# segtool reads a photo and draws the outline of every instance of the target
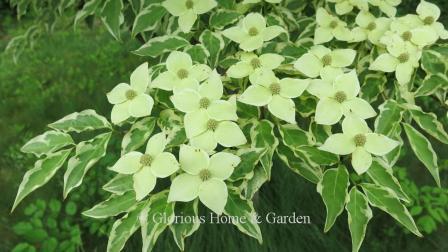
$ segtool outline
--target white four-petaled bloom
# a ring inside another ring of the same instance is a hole
[[[176,176],[172,182],[168,197],[169,202],[175,201],[188,202],[193,200],[198,197],[203,204],[217,214],[221,215],[227,202],[228,192],[227,186],[224,181],[231,176],[235,167],[240,163],[241,159],[237,156],[233,154],[225,152],[219,152],[210,157],[205,151],[186,145],[180,146],[179,158],[181,169],[186,172]]]
[[[131,75],[130,80],[130,85],[125,83],[121,83],[116,86],[107,94],[107,98],[110,103],[114,105],[111,114],[111,120],[113,124],[118,124],[124,121],[130,117],[142,117],[150,115],[154,102],[151,96],[150,96],[145,93],[150,81],[149,72],[147,63],[144,63],[136,68]]]
[[[162,4],[167,10],[171,15],[179,17],[178,20],[178,24],[183,32],[189,32],[194,24],[196,20],[198,15],[205,13],[216,7],[217,3],[215,0],[165,0]]]
[[[352,11],[354,7],[356,7],[361,10],[368,11],[368,9],[369,9],[367,0],[328,0],[326,1],[335,3],[335,10],[338,15],[343,15],[348,13]]]
[[[396,10],[395,6],[399,5],[401,2],[401,0],[368,0],[371,5],[376,6],[384,13],[389,17],[394,17],[396,14]]]
[[[275,116],[290,123],[295,123],[295,105],[291,98],[299,97],[307,87],[309,83],[309,80],[305,80],[289,78],[278,79],[272,71],[267,71],[248,87],[239,98],[239,101],[248,104],[256,106],[263,106],[267,105],[269,111]]]
[[[167,71],[161,73],[154,79],[152,83],[152,87],[175,92],[188,88],[193,89],[197,89],[200,82],[206,79],[209,75],[211,71],[210,67],[204,64],[195,64],[194,66],[190,55],[184,52],[174,51],[169,54],[169,55],[166,61],[166,65]]]
[[[380,41],[380,39],[385,33],[389,28],[391,21],[391,19],[385,17],[381,17],[377,18],[367,11],[360,11],[356,17],[355,21],[358,26],[352,30],[353,36],[353,41],[356,42],[363,41],[367,39],[373,44],[378,45]]]
[[[283,56],[277,54],[269,53],[263,54],[259,56],[253,53],[247,53],[245,52],[240,55],[241,60],[237,63],[229,67],[227,71],[227,75],[232,78],[243,78],[249,76],[250,81],[253,81],[258,78],[266,71],[271,71],[279,67],[284,60]]]
[[[163,152],[167,143],[166,137],[164,133],[158,133],[150,138],[147,143],[146,150],[144,154],[134,151],[128,153],[124,155],[116,162],[114,166],[110,169],[121,174],[133,174],[133,186],[136,193],[136,199],[141,200],[154,189],[156,182],[156,178],[164,178],[170,176],[179,169],[179,165],[173,154],[167,152]]]
[[[434,34],[442,39],[448,39],[448,31],[445,29],[443,24],[436,21],[439,19],[440,15],[440,10],[436,4],[430,3],[426,1],[422,0],[417,7],[416,13],[417,11],[418,16],[423,24],[423,29],[433,32]]]
[[[282,27],[275,25],[266,27],[266,20],[261,14],[257,13],[249,13],[235,26],[227,29],[222,32],[224,36],[237,43],[238,43],[240,48],[245,51],[252,51],[261,48],[264,42],[271,40],[286,31]]]
[[[331,41],[334,38],[341,41],[350,41],[354,38],[351,32],[347,27],[347,24],[339,19],[339,18],[330,14],[323,8],[319,8],[316,12],[316,21],[318,25],[315,30],[314,37],[314,44],[320,44]]]
[[[381,156],[385,155],[398,146],[398,142],[378,133],[372,133],[364,120],[354,117],[349,116],[344,119],[342,123],[342,129],[343,133],[334,134],[327,138],[324,144],[319,149],[339,155],[345,155],[352,154],[351,158],[351,162],[354,169],[359,175],[367,171],[372,162],[372,155]]]
[[[362,99],[357,97],[360,90],[359,82],[355,70],[352,70],[351,72],[340,75],[335,78],[333,82],[318,79],[312,80],[307,90],[310,93],[318,97],[319,101],[316,107],[315,118],[316,123],[326,125],[332,125],[338,122],[344,114],[346,116],[356,116],[365,119],[376,116],[376,113],[369,103]]]

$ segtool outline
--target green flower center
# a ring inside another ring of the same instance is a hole
[[[210,104],[210,100],[208,98],[204,97],[200,99],[199,103],[199,107],[202,108],[206,109],[208,108]]]
[[[214,120],[215,119],[211,119],[209,120],[208,120],[206,128],[207,128],[207,130],[215,131],[217,129],[218,125],[218,121]]]
[[[344,102],[347,98],[347,97],[346,93],[342,91],[339,91],[335,93],[334,98],[337,102],[341,103]]]
[[[248,32],[249,35],[251,36],[255,36],[259,34],[259,32],[257,28],[253,27],[251,27]]]
[[[406,63],[409,59],[409,54],[407,53],[403,53],[398,56],[398,61],[401,63]]]
[[[255,69],[261,67],[261,61],[257,58],[253,58],[250,62],[251,66]]]
[[[151,156],[149,154],[145,154],[141,156],[140,160],[140,164],[142,164],[144,166],[150,166],[153,160]]]
[[[194,4],[192,0],[187,0],[185,3],[186,8],[188,9],[192,9]]]
[[[199,176],[202,181],[206,181],[210,179],[211,178],[211,174],[209,170],[208,169],[204,169],[199,172]]]
[[[177,75],[179,79],[183,79],[187,78],[189,74],[187,70],[185,69],[180,69],[179,71],[178,69]]]
[[[131,100],[135,98],[137,96],[137,92],[133,90],[127,90],[125,94],[125,96],[127,100]]]
[[[377,26],[375,22],[370,22],[366,28],[367,30],[371,31],[375,29],[376,29]]]
[[[281,89],[280,85],[277,83],[272,83],[269,88],[271,92],[272,95],[278,95],[280,93]]]
[[[329,27],[333,29],[337,27],[338,26],[338,22],[335,20],[334,20],[330,22]]]
[[[331,55],[327,54],[328,55],[324,55],[321,60],[323,65],[326,66],[330,65],[332,63],[332,59]]]
[[[366,142],[366,138],[364,134],[358,134],[354,136],[354,140],[355,146],[360,147],[364,146]]]
[[[412,39],[412,33],[410,31],[406,31],[401,34],[401,38],[405,41],[410,41],[411,37]]]
[[[430,16],[429,16],[425,18],[424,18],[423,22],[425,25],[429,25],[433,24],[435,20],[434,17]]]

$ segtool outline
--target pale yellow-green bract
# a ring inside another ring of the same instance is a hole
[[[347,22],[341,21],[338,17],[331,15],[328,11],[323,8],[319,8],[316,12],[316,21],[318,26],[316,27],[314,35],[314,44],[320,44],[328,42],[335,38],[342,41],[349,41],[353,40],[353,36],[351,32],[347,27]]]
[[[250,81],[252,82],[265,72],[274,70],[279,67],[284,60],[284,57],[278,54],[270,53],[263,54],[258,56],[254,53],[243,52],[240,56],[240,61],[233,65],[229,67],[227,71],[227,75],[232,78],[243,78],[249,76]]]
[[[338,15],[344,15],[351,12],[354,8],[355,7],[359,9],[364,11],[368,11],[369,8],[368,3],[366,0],[327,0],[327,2],[330,2],[335,3],[335,10]]]
[[[217,4],[215,0],[167,0],[163,2],[163,6],[174,16],[178,16],[178,24],[182,32],[189,32],[193,26],[198,16],[207,12],[214,8]]]

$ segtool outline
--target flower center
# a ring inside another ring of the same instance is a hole
[[[194,4],[192,0],[187,0],[185,3],[186,8],[188,9],[192,9]]]
[[[412,39],[412,33],[410,31],[406,31],[402,33],[401,38],[405,41],[410,41],[411,37]]]
[[[272,83],[269,88],[271,92],[272,95],[278,95],[280,93],[281,89],[280,85],[277,83]]]
[[[137,96],[137,92],[133,90],[127,90],[125,94],[125,96],[127,100],[131,100],[135,98]]]
[[[333,29],[337,27],[338,26],[338,22],[335,20],[334,20],[330,22],[329,27]]]
[[[215,131],[217,129],[218,125],[218,121],[214,120],[215,119],[211,119],[209,120],[208,120],[206,128],[207,128],[207,130]]]
[[[433,24],[435,20],[434,17],[430,16],[429,16],[425,18],[424,18],[423,22],[425,25],[429,25]]]
[[[179,79],[183,79],[187,78],[189,74],[187,70],[185,69],[179,69],[177,73],[177,75]]]
[[[152,162],[153,161],[151,156],[149,154],[145,154],[141,156],[140,160],[140,164],[142,164],[144,166],[150,166]]]
[[[342,91],[339,91],[335,93],[334,98],[337,102],[341,103],[344,102],[347,98],[347,97],[346,93]]]
[[[248,32],[249,35],[251,36],[255,36],[259,34],[259,32],[257,28],[253,27],[251,27]]]
[[[326,66],[330,65],[332,63],[332,59],[331,55],[327,54],[328,55],[324,55],[321,60],[323,65]]]
[[[205,109],[207,109],[208,108],[210,104],[210,100],[208,98],[204,97],[200,99],[199,103],[199,107]]]
[[[400,63],[404,63],[408,61],[409,59],[409,54],[407,53],[403,53],[399,55],[398,58],[398,59]]]
[[[211,178],[211,174],[209,170],[207,169],[203,169],[199,172],[199,176],[202,181],[206,181],[210,179]]]
[[[261,67],[261,61],[257,58],[253,58],[250,62],[251,66],[255,69]]]
[[[365,145],[366,141],[366,138],[364,134],[358,134],[354,136],[354,142],[357,147],[361,147]]]
[[[367,30],[371,31],[375,29],[376,29],[377,26],[375,22],[370,22],[366,28]]]

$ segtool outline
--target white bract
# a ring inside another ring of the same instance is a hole
[[[427,32],[432,32],[433,34],[439,38],[444,39],[448,39],[448,31],[445,29],[443,24],[436,21],[439,19],[440,15],[440,10],[436,4],[430,3],[426,1],[422,0],[417,7],[416,12],[423,25],[422,29],[429,31]]]
[[[354,60],[356,55],[356,51],[351,49],[339,49],[331,50],[321,45],[316,45],[311,47],[309,51],[303,55],[294,63],[294,67],[308,77],[315,78],[319,76],[323,79],[332,79],[332,76],[338,75],[343,73],[342,68],[346,67],[352,64]]]
[[[319,8],[316,13],[316,17],[317,27],[314,34],[314,44],[320,44],[325,43],[330,41],[334,38],[341,41],[350,41],[354,38],[351,32],[347,27],[347,24],[339,19],[338,17],[334,16],[329,13],[323,8]]]
[[[193,89],[197,89],[200,82],[206,79],[209,75],[211,71],[210,67],[204,64],[199,64],[193,65],[193,63],[190,55],[184,52],[174,51],[169,54],[169,55],[166,61],[166,65],[167,71],[161,73],[153,80],[152,87],[175,92],[188,88]]]
[[[335,3],[335,10],[338,15],[343,15],[348,13],[352,11],[354,7],[356,7],[361,10],[368,11],[368,9],[369,9],[367,0],[326,0],[329,2]]]
[[[203,14],[207,12],[216,7],[217,3],[215,0],[165,0],[162,4],[167,10],[171,15],[178,17],[178,24],[180,28],[183,32],[189,32],[194,24],[196,20],[198,15]]]
[[[348,116],[356,116],[365,119],[376,116],[376,112],[367,101],[357,97],[360,90],[359,82],[355,70],[352,70],[351,72],[340,75],[335,78],[333,82],[318,79],[312,80],[307,90],[310,93],[318,97],[319,99],[316,107],[315,118],[316,123],[326,125],[332,125],[338,122],[343,115]]]
[[[158,133],[150,138],[147,143],[146,150],[144,154],[134,151],[128,153],[122,156],[110,169],[121,174],[126,174],[133,175],[133,187],[135,191],[137,200],[141,200],[153,190],[156,184],[156,178],[164,178],[170,176],[179,169],[179,165],[174,155],[167,152],[163,152],[167,143],[166,137],[164,133]]]
[[[357,42],[362,41],[367,39],[373,44],[378,45],[380,40],[380,39],[389,28],[391,19],[385,17],[381,17],[377,18],[367,11],[360,11],[356,17],[355,21],[358,26],[352,30],[353,36],[353,41]]]
[[[111,112],[111,121],[115,124],[119,124],[132,116],[136,118],[150,115],[154,102],[153,98],[145,93],[150,81],[149,72],[147,63],[144,63],[136,68],[131,75],[130,80],[130,85],[125,83],[121,83],[116,86],[107,94],[107,98],[110,103],[114,105]]]
[[[229,67],[227,71],[227,75],[232,78],[243,78],[249,76],[249,79],[252,81],[256,79],[266,71],[271,71],[279,67],[284,60],[283,56],[277,54],[269,53],[263,54],[259,56],[253,53],[242,53],[240,56],[240,61],[237,63]]]
[[[203,204],[217,214],[222,214],[228,198],[228,191],[227,186],[224,181],[231,176],[235,167],[240,163],[241,159],[237,156],[233,154],[225,152],[219,152],[210,157],[205,151],[183,144],[180,148],[179,157],[181,168],[185,173],[176,176],[172,182],[168,197],[169,202],[175,201],[188,202],[193,200],[198,197]]]
[[[305,80],[289,78],[278,79],[273,72],[264,72],[264,74],[254,82],[253,81],[251,86],[245,90],[243,94],[239,97],[239,101],[254,106],[263,106],[267,105],[269,111],[275,116],[290,123],[295,123],[295,105],[291,98],[299,97],[307,87],[309,83],[309,80]]]
[[[354,169],[358,174],[362,174],[368,170],[372,162],[372,155],[381,156],[385,155],[398,146],[399,142],[398,142],[378,133],[372,133],[365,121],[356,117],[349,116],[344,119],[342,123],[342,129],[343,133],[334,134],[327,138],[324,144],[319,149],[339,155],[347,155],[351,154],[351,163]]]
[[[401,2],[401,0],[368,0],[368,1],[371,5],[376,6],[384,13],[389,17],[394,17],[396,14],[396,10],[395,6],[399,5]]]
[[[261,14],[257,13],[249,13],[235,26],[227,29],[222,32],[223,35],[233,41],[239,44],[240,48],[245,51],[252,51],[261,48],[265,41],[269,41],[286,31],[282,27],[275,25],[266,27],[266,20]]]

